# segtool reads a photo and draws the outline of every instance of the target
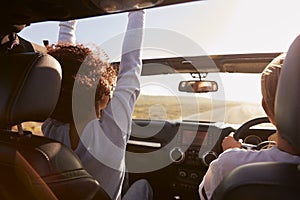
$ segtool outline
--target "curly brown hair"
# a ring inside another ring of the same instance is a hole
[[[116,82],[117,73],[117,69],[107,61],[107,55],[99,48],[95,51],[81,44],[72,45],[67,43],[59,43],[55,45],[51,45],[47,46],[48,55],[49,54],[58,60],[62,67],[62,86],[61,91],[58,102],[54,111],[51,116],[53,118],[60,121],[67,123],[73,122],[72,107],[72,94],[73,88],[75,83],[80,85],[80,86],[84,91],[81,92],[89,91],[93,88],[96,92],[95,97],[95,106],[97,106],[96,102],[100,102],[103,95],[107,96],[111,95],[112,90],[111,89]]]

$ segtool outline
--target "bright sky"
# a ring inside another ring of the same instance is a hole
[[[260,52],[275,52],[286,51],[293,40],[300,32],[300,23],[299,0],[209,0],[151,9],[146,9],[146,30],[143,54],[144,58],[153,56],[157,57],[190,54],[204,54]],[[122,41],[122,34],[125,30],[127,22],[127,13],[122,13],[109,16],[105,16],[79,20],[78,25],[76,30],[77,42],[87,44],[98,44],[105,50],[111,59],[119,59],[120,52]],[[45,22],[32,24],[21,32],[21,36],[31,41],[41,44],[44,39],[48,39],[52,43],[56,43],[58,32],[58,22]],[[227,80],[223,80],[224,87],[230,87],[226,92],[226,99],[235,98],[235,99],[244,97],[249,101],[260,101],[259,82],[259,77],[254,78],[255,82],[251,81],[242,81],[248,83],[249,89],[242,87],[238,84],[229,82],[240,77],[231,77]],[[153,78],[147,81],[145,76],[144,87],[153,89],[154,93],[161,90],[165,94],[167,89],[170,92],[177,92],[177,84],[172,84],[175,88],[169,88],[169,83],[165,76],[159,81],[165,81],[167,84],[154,86],[157,82],[152,82]],[[258,94],[252,96],[251,100],[247,94],[241,95],[244,90],[248,92],[251,88]]]
[[[146,27],[148,28],[145,39],[145,45],[148,51],[144,51],[144,57],[152,56],[154,52],[160,56],[164,56],[164,53],[180,54],[190,51],[189,54],[198,54],[202,48],[202,53],[232,53],[260,51],[260,52],[273,51],[285,51],[293,40],[300,32],[300,15],[299,8],[300,2],[297,0],[208,0],[203,2],[202,1],[151,9],[146,9]],[[95,43],[101,45],[108,54],[113,57],[120,52],[115,49],[120,49],[122,38],[120,34],[124,32],[127,23],[126,13],[110,16],[96,17],[88,19],[83,19],[79,20],[76,32],[78,43]],[[51,43],[55,43],[57,39],[58,29],[58,22],[44,22],[40,23],[32,24],[21,32],[21,36],[31,41],[41,44],[44,39],[48,39]],[[164,41],[165,46],[161,46],[156,41]],[[119,35],[119,39],[115,39],[117,35]],[[172,37],[174,40],[167,40]],[[156,50],[161,48],[161,52]],[[174,45],[174,41],[179,41],[175,44]]]

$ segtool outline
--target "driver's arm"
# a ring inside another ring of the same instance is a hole
[[[202,181],[199,186],[199,195],[201,200],[211,199],[209,198],[211,198],[214,191],[223,179],[225,177],[224,172],[225,171],[224,168],[227,168],[228,164],[227,166],[226,157],[225,160],[224,160],[221,155],[219,158],[211,162],[207,171]],[[234,160],[231,161],[234,162]]]

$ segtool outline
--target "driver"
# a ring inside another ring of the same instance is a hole
[[[300,153],[296,150],[284,139],[280,137],[280,133],[275,133],[276,137],[276,145],[268,149],[259,151],[251,150],[241,149],[241,143],[237,141],[231,136],[226,137],[221,145],[225,151],[216,159],[211,163],[202,181],[199,186],[199,194],[201,199],[210,199],[213,193],[213,192],[223,179],[226,176],[235,168],[241,165],[254,162],[261,162],[268,161],[281,162],[300,163]],[[261,77],[262,99],[262,105],[271,122],[276,126],[274,114],[274,106],[277,83],[285,55],[284,53],[273,59],[263,72]]]
[[[271,63],[266,67],[262,73],[261,78],[261,84],[262,102],[262,106],[269,119],[272,124],[276,127],[276,124],[274,112],[275,99],[278,81],[282,66],[286,53],[282,53],[271,61]],[[230,148],[241,148],[242,144],[242,140],[236,141],[233,136],[234,133],[231,133],[231,134],[223,139],[222,143],[222,147],[223,151],[224,151]],[[277,136],[276,132],[269,137],[269,140],[276,141]]]

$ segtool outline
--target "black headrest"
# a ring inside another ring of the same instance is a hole
[[[22,53],[10,55],[4,55],[0,56],[0,92],[1,96],[0,101],[0,126],[4,127],[15,125],[27,121],[43,121],[51,114],[54,109],[58,99],[60,91],[61,79],[61,67],[57,60],[49,55],[35,52],[28,53]]]
[[[279,80],[275,105],[275,114],[277,125],[278,130],[281,137],[288,141],[299,153],[300,151],[300,35],[293,41],[288,51],[285,59],[283,63],[283,66]]]

